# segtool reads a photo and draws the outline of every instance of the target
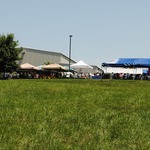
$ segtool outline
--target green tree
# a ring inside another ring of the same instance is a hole
[[[4,34],[0,34],[0,71],[3,72],[7,71],[16,70],[18,66],[18,62],[21,58],[19,56],[21,52],[24,49],[20,47],[18,47],[19,45],[19,41],[14,39],[14,34],[11,33],[6,35]]]

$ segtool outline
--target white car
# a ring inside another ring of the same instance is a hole
[[[67,72],[66,74],[66,78],[74,78],[74,76],[72,72]]]

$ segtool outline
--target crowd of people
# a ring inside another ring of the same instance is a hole
[[[18,78],[23,79],[45,79],[60,78],[74,78],[85,79],[100,78],[98,79],[102,78],[102,74],[98,73],[93,74],[89,73],[79,72],[81,73],[75,72],[67,72],[51,71],[38,72],[34,71],[21,71],[17,72],[9,72],[5,73],[5,76],[2,72],[1,78],[10,79],[20,79]]]
[[[25,71],[23,72],[17,72],[9,73],[5,73],[5,77],[2,75],[5,79],[17,79],[21,78],[28,79],[44,79],[61,78],[71,78],[88,79],[116,79],[133,80],[150,80],[150,76],[147,74],[137,74],[121,73],[113,73],[113,72],[108,74],[102,73],[104,74],[98,73],[93,74],[89,73],[85,73],[81,72],[80,73],[76,72],[60,72],[56,71],[46,72],[33,72]]]
[[[128,80],[126,79],[131,80],[149,80],[150,78],[150,76],[147,74],[136,74],[122,73],[113,73],[112,71],[111,76],[110,78],[113,79],[123,79]]]

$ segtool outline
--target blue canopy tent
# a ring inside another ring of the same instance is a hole
[[[120,58],[113,61],[109,62],[106,62],[102,63],[102,66],[105,67],[118,67],[133,68],[131,67],[140,68],[149,68],[150,66],[150,58]]]

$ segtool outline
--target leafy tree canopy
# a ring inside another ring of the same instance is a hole
[[[15,70],[18,66],[18,65],[17,61],[21,59],[19,56],[19,55],[23,49],[23,48],[18,47],[19,45],[19,41],[14,39],[14,34],[11,33],[6,35],[4,34],[0,34],[0,71],[4,71],[4,69],[8,71],[13,70]]]

